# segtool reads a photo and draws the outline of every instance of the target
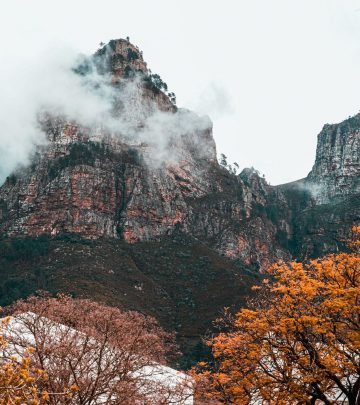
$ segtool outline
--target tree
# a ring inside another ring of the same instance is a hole
[[[129,61],[133,61],[139,58],[139,55],[134,51],[130,48],[128,48],[127,51],[127,60]]]
[[[176,96],[174,92],[170,92],[168,93],[168,97],[169,97],[171,102],[175,105],[176,105]],[[166,88],[165,90],[167,90],[167,85]]]
[[[23,403],[28,404],[32,403],[36,405],[40,403],[41,396],[38,391],[36,384],[38,378],[41,378],[41,373],[31,369],[28,353],[27,352],[23,358],[9,357],[4,354],[4,350],[7,345],[6,338],[2,335],[0,335],[0,399],[0,403],[7,404],[19,404]],[[8,319],[1,322],[1,326],[8,323]]]
[[[149,74],[149,78],[155,87],[159,90],[167,91],[168,90],[168,86],[167,85],[162,79],[159,74]]]
[[[222,153],[220,156],[220,165],[226,168],[227,168],[228,162],[227,164],[227,159],[226,155]]]
[[[149,68],[148,73],[148,74],[143,77],[144,80],[152,84],[152,88],[158,93],[160,91],[164,92],[169,98],[172,103],[172,104],[176,105],[176,96],[174,92],[168,92],[168,87],[167,83],[163,81],[159,74],[154,73],[153,74]]]
[[[86,299],[73,299],[62,294],[56,298],[46,297],[31,297],[25,301],[19,301],[12,309],[16,322],[8,338],[8,352],[21,355],[30,342],[33,347],[31,359],[35,367],[45,370],[48,379],[39,383],[40,389],[48,392],[50,404],[61,404],[90,405],[97,404],[159,404],[172,403],[171,400],[191,395],[186,383],[172,376],[168,369],[161,366],[175,350],[173,336],[163,331],[154,319],[135,312],[123,312],[116,308],[108,307]],[[76,387],[70,402],[64,397],[52,394],[60,391],[62,386]],[[173,384],[170,390],[169,384],[164,384],[164,378],[169,379],[173,378]]]
[[[131,78],[135,76],[135,71],[128,65],[127,65],[124,70],[124,77],[127,78]]]
[[[352,241],[353,252],[327,255],[323,258],[303,263],[294,262],[277,264],[270,269],[271,280],[267,278],[259,291],[259,298],[253,300],[250,308],[240,310],[228,324],[230,329],[221,333],[209,341],[214,357],[214,365],[199,363],[198,378],[202,384],[207,383],[210,388],[206,395],[227,404],[325,404],[346,403],[350,405],[360,404],[360,271],[359,236]],[[360,227],[353,229],[355,234],[360,235]]]
[[[8,344],[6,337],[0,334],[0,403],[9,405],[16,404],[38,405],[48,403],[49,397],[48,391],[39,388],[48,378],[46,373],[42,369],[35,367],[31,360],[32,348],[28,348],[24,349],[21,355],[9,355],[7,350]],[[73,393],[76,389],[73,387],[53,394],[67,400],[71,399]],[[8,327],[10,318],[0,321],[0,327],[4,327],[5,330]]]
[[[237,162],[235,162],[233,163],[234,167],[230,164],[228,164],[226,155],[222,153],[221,155],[220,153],[220,159],[219,164],[223,167],[231,174],[236,175],[239,168],[239,166]]]

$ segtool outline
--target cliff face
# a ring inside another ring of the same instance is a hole
[[[153,151],[151,147],[143,144],[127,145],[116,139],[104,136],[101,142],[95,141],[92,133],[88,130],[62,120],[51,120],[46,123],[53,137],[50,143],[29,169],[16,175],[16,180],[10,179],[5,183],[0,192],[3,208],[1,229],[10,235],[21,234],[37,236],[45,232],[54,236],[60,233],[78,233],[87,238],[107,237],[122,238],[130,242],[151,238],[164,233],[178,221],[182,221],[185,204],[184,198],[188,195],[199,196],[207,192],[208,183],[204,177],[201,185],[193,180],[198,175],[204,163],[194,164],[190,151],[188,161],[182,160],[177,167],[153,167],[145,162]],[[211,130],[207,129],[203,133],[191,134],[206,142]],[[184,140],[183,154],[186,155],[185,144],[190,147]],[[184,183],[190,183],[189,187],[184,187]]]
[[[254,170],[246,169],[237,177],[218,165],[210,119],[177,108],[160,85],[153,80],[139,50],[126,40],[116,40],[103,47],[89,60],[77,68],[78,73],[84,75],[94,67],[100,75],[109,75],[113,94],[112,118],[122,120],[119,129],[100,124],[95,127],[88,127],[61,117],[46,115],[41,116],[41,124],[49,142],[34,158],[31,166],[10,176],[0,190],[0,232],[10,237],[22,235],[34,237],[44,234],[54,237],[65,234],[77,234],[86,239],[112,238],[131,243],[158,241],[178,231],[196,238],[223,255],[250,269],[263,271],[274,261],[296,257],[305,257],[341,248],[341,244],[323,241],[321,235],[327,235],[329,214],[322,215],[323,206],[336,201],[340,204],[359,194],[359,151],[360,117],[356,116],[337,125],[326,125],[319,135],[315,166],[307,178],[289,185],[270,187]],[[339,231],[333,238],[343,237],[357,218],[357,208],[352,203],[345,221],[340,210],[330,215]],[[314,212],[318,213],[317,221],[313,220]]]
[[[318,204],[322,204],[336,201],[340,201],[349,196],[359,194],[360,192],[360,113],[338,124],[332,125],[326,125],[318,136],[318,140],[315,164],[307,179],[308,184]]]
[[[275,228],[264,214],[254,215],[255,209],[265,204],[268,186],[257,175],[237,177],[231,175],[217,164],[214,144],[210,127],[195,133],[187,134],[173,147],[180,150],[180,159],[176,162],[154,166],[151,157],[154,152],[153,147],[144,144],[126,145],[121,140],[103,136],[101,142],[95,141],[91,131],[60,119],[56,120],[51,118],[45,123],[52,138],[48,146],[36,158],[30,167],[9,178],[0,189],[0,201],[1,205],[0,224],[1,231],[11,237],[21,235],[36,237],[43,234],[54,236],[69,233],[76,233],[87,239],[108,238],[122,239],[129,243],[158,240],[179,229],[202,240],[221,253],[233,259],[239,259],[247,265],[264,268],[273,261],[288,254],[278,246],[278,251],[269,245],[270,240],[276,247]]]
[[[134,309],[156,316],[165,327],[177,331],[188,350],[209,327],[224,306],[238,308],[250,293],[250,287],[271,264],[280,259],[316,257],[345,248],[344,242],[352,226],[360,223],[359,173],[360,115],[335,125],[326,125],[319,135],[315,165],[307,178],[273,188],[252,169],[244,169],[237,177],[218,164],[210,119],[176,107],[158,76],[152,76],[138,49],[124,39],[111,42],[76,68],[77,74],[86,76],[93,68],[102,77],[108,78],[113,103],[110,119],[90,126],[64,117],[44,114],[40,118],[40,123],[49,143],[37,151],[30,166],[13,173],[0,188],[0,306],[41,289],[54,293],[59,291],[86,296],[127,309]]]
[[[167,95],[149,80],[147,67],[138,49],[123,39],[111,42],[95,54],[95,66],[102,75],[110,72],[112,85],[115,92],[114,115],[122,119],[132,136],[122,130],[117,132],[102,128],[88,128],[60,117],[44,115],[40,121],[50,143],[35,157],[32,166],[10,177],[0,189],[0,231],[8,236],[25,235],[35,237],[44,234],[55,236],[67,233],[77,233],[88,240],[104,237],[122,239],[129,243],[157,240],[179,229],[202,240],[222,254],[252,267],[263,270],[272,262],[280,258],[285,258],[289,255],[276,241],[276,228],[258,208],[264,206],[269,187],[251,171],[235,178],[218,165],[211,123],[209,119],[175,107]],[[140,134],[150,126],[154,126],[144,140]],[[157,136],[161,126],[165,127],[166,135]],[[85,75],[87,67],[81,66],[80,73]]]

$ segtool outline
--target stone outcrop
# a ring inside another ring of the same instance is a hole
[[[307,179],[307,184],[318,204],[322,204],[336,201],[340,201],[349,196],[355,195],[360,193],[360,113],[338,124],[330,125],[326,124],[318,136],[318,140],[315,164]]]
[[[272,262],[293,257],[306,257],[342,248],[340,243],[330,243],[328,239],[329,218],[336,222],[332,237],[342,239],[358,218],[358,207],[351,203],[346,220],[339,207],[334,213],[331,203],[347,204],[348,198],[359,196],[359,151],[360,117],[356,116],[336,125],[326,125],[319,135],[316,161],[312,171],[306,179],[283,186],[271,187],[252,169],[245,169],[238,177],[217,164],[215,143],[212,134],[212,125],[209,119],[176,107],[165,93],[153,83],[140,51],[126,40],[114,40],[98,51],[91,60],[78,68],[79,74],[85,74],[91,65],[101,74],[109,74],[114,97],[113,115],[125,123],[118,132],[104,125],[89,128],[61,117],[47,115],[41,116],[41,125],[50,142],[34,158],[31,166],[11,175],[0,189],[0,230],[2,234],[11,237],[22,235],[34,237],[45,234],[54,237],[66,234],[77,234],[86,239],[113,238],[132,244],[139,242],[156,241],[180,231],[200,241],[216,251],[250,269],[263,272]],[[149,135],[146,131],[155,123]]]
[[[215,146],[211,133],[211,128],[185,135],[173,147],[179,150],[179,160],[168,164],[162,163],[159,167],[152,164],[151,157],[154,151],[152,146],[142,144],[128,145],[105,134],[100,141],[95,141],[91,131],[60,119],[50,119],[44,124],[49,134],[50,143],[34,160],[32,166],[17,173],[6,181],[0,190],[1,210],[0,230],[10,236],[24,235],[36,237],[45,233],[54,237],[62,234],[75,233],[87,239],[108,238],[122,239],[130,243],[157,240],[179,229],[202,240],[223,254],[233,259],[237,258],[247,265],[264,268],[272,261],[287,255],[280,247],[277,251],[270,249],[269,241],[276,245],[275,237],[276,229],[264,215],[253,216],[254,206],[262,206],[266,202],[267,185],[255,175],[243,178],[231,175],[217,164]]]
[[[55,293],[59,291],[87,297],[126,309],[133,309],[155,316],[163,326],[178,333],[178,339],[187,354],[183,368],[203,358],[199,354],[199,336],[205,332],[224,307],[240,308],[251,293],[251,286],[262,278],[261,274],[278,259],[306,259],[345,249],[345,241],[352,226],[360,223],[359,172],[359,151],[360,115],[335,125],[326,125],[319,135],[315,165],[308,177],[291,183],[272,187],[253,169],[245,169],[237,176],[218,164],[210,119],[175,107],[172,99],[154,83],[140,51],[126,40],[114,40],[76,68],[77,74],[86,75],[92,68],[109,79],[113,100],[112,118],[122,121],[117,129],[103,121],[91,127],[66,118],[44,114],[39,122],[49,142],[37,151],[30,165],[11,174],[0,188],[0,305],[6,305],[39,289]]]

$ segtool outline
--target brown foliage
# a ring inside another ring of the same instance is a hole
[[[8,343],[5,336],[0,335],[0,404],[13,405],[19,404],[24,405],[38,405],[48,403],[49,396],[47,391],[38,387],[48,378],[45,372],[41,369],[35,367],[31,360],[32,348],[28,348],[23,351],[22,356],[16,355],[8,356],[7,351]],[[70,398],[72,394],[71,390],[67,389],[55,394]],[[8,327],[10,319],[7,318],[0,321],[0,329]]]
[[[47,379],[39,382],[39,389],[48,391],[50,404],[77,404],[81,405],[104,404],[157,404],[182,403],[179,399],[190,392],[181,384],[174,384],[171,389],[162,383],[162,374],[166,374],[165,369],[159,365],[164,364],[168,355],[175,352],[174,337],[162,330],[154,319],[135,312],[123,312],[118,309],[105,306],[86,299],[73,299],[67,296],[62,295],[56,298],[46,297],[32,297],[24,301],[20,301],[13,306],[12,310],[16,324],[12,326],[8,338],[8,351],[21,355],[29,345],[33,346],[32,361],[35,367],[46,371]],[[72,398],[52,394],[61,391],[63,387],[71,387]]]
[[[252,303],[252,309],[240,309],[231,325],[230,331],[222,333],[209,341],[215,360],[213,365],[199,363],[197,379],[202,386],[206,386],[205,396],[221,403],[232,404],[326,404],[345,403],[352,405],[360,403],[360,271],[359,238],[350,242],[355,252],[332,255],[305,263],[281,263],[271,268],[269,280],[265,280],[256,303]],[[354,228],[354,233],[360,236],[360,228]]]

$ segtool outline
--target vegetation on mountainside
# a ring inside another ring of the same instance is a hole
[[[139,59],[142,52],[137,49],[136,51],[130,47],[127,48],[125,55],[116,52],[116,40],[112,40],[106,45],[102,42],[99,47],[94,56],[94,62],[97,68],[100,73],[109,73],[120,63],[124,65],[124,78],[133,78],[137,76],[141,78],[146,83],[156,92],[162,91],[168,96],[172,104],[176,105],[176,96],[174,92],[169,92],[167,83],[163,81],[159,74],[153,73],[149,69],[148,73],[136,68],[131,63]],[[83,62],[73,71],[83,74],[89,71],[88,67]]]
[[[225,169],[229,171],[229,173],[236,175],[238,172],[239,168],[239,164],[236,162],[233,163],[233,165],[229,164],[228,164],[226,155],[222,153],[221,155],[220,153],[220,158],[219,162],[220,166],[224,167]]]
[[[197,379],[206,387],[204,397],[215,399],[227,404],[253,404],[257,403],[280,404],[331,404],[337,401],[345,401],[350,405],[359,404],[360,395],[360,227],[354,228],[354,239],[349,243],[353,253],[330,254],[322,258],[303,263],[294,262],[277,264],[270,269],[269,279],[264,280],[257,299],[251,302],[249,308],[240,310],[235,317],[226,320],[226,330],[208,341],[215,361],[209,364],[199,363]]]
[[[142,78],[147,84],[151,86],[153,90],[157,92],[161,91],[165,93],[169,98],[172,103],[172,104],[176,105],[176,96],[174,92],[168,92],[168,87],[167,83],[163,81],[159,74],[153,74],[149,69],[149,73],[147,75],[143,75]]]
[[[38,266],[39,259],[48,255],[50,247],[50,239],[47,235],[43,235],[36,238],[24,237],[19,237],[8,239],[0,239],[0,305],[6,305],[19,299],[25,297],[39,288],[44,288],[44,281],[45,275],[39,271]],[[26,266],[30,266],[31,270],[31,277],[25,271],[18,275],[15,269],[15,262],[22,263]]]
[[[116,154],[110,150],[104,142],[98,142],[89,141],[85,142],[74,142],[69,146],[69,151],[66,155],[55,158],[51,163],[48,169],[49,178],[52,180],[58,176],[64,169],[74,167],[80,164],[85,165],[94,166],[96,161],[96,160],[115,159],[121,163],[131,163],[135,165],[139,164],[141,159],[139,152],[133,148],[128,148],[128,149]]]
[[[48,173],[50,179],[54,179],[62,170],[68,167],[72,167],[80,164],[89,165],[93,166],[96,159],[97,158],[105,157],[107,153],[106,147],[104,143],[88,141],[86,142],[76,142],[72,143],[69,149],[69,153],[54,160],[49,168]]]
[[[233,306],[237,308],[243,305],[252,285],[258,281],[260,276],[220,255],[205,245],[181,234],[163,239],[157,242],[142,242],[135,244],[129,244],[123,241],[106,239],[94,240],[86,240],[75,234],[63,234],[49,240],[49,253],[32,258],[6,259],[0,255],[0,302],[4,307],[41,289],[53,294],[64,291],[74,297],[88,297],[99,302],[105,302],[110,305],[133,310],[153,316],[168,330],[173,330],[177,332],[178,341],[184,354],[179,363],[179,367],[187,369],[207,357],[208,350],[199,343],[200,337],[211,325],[212,320],[217,317],[224,306]],[[11,246],[13,239],[4,239],[1,243]],[[24,243],[35,243],[31,240]]]
[[[16,238],[0,240],[0,257],[9,261],[19,260],[23,259],[24,260],[32,258],[36,258],[47,254],[49,250],[50,238],[46,235],[42,235],[36,238],[24,237],[16,237]]]

